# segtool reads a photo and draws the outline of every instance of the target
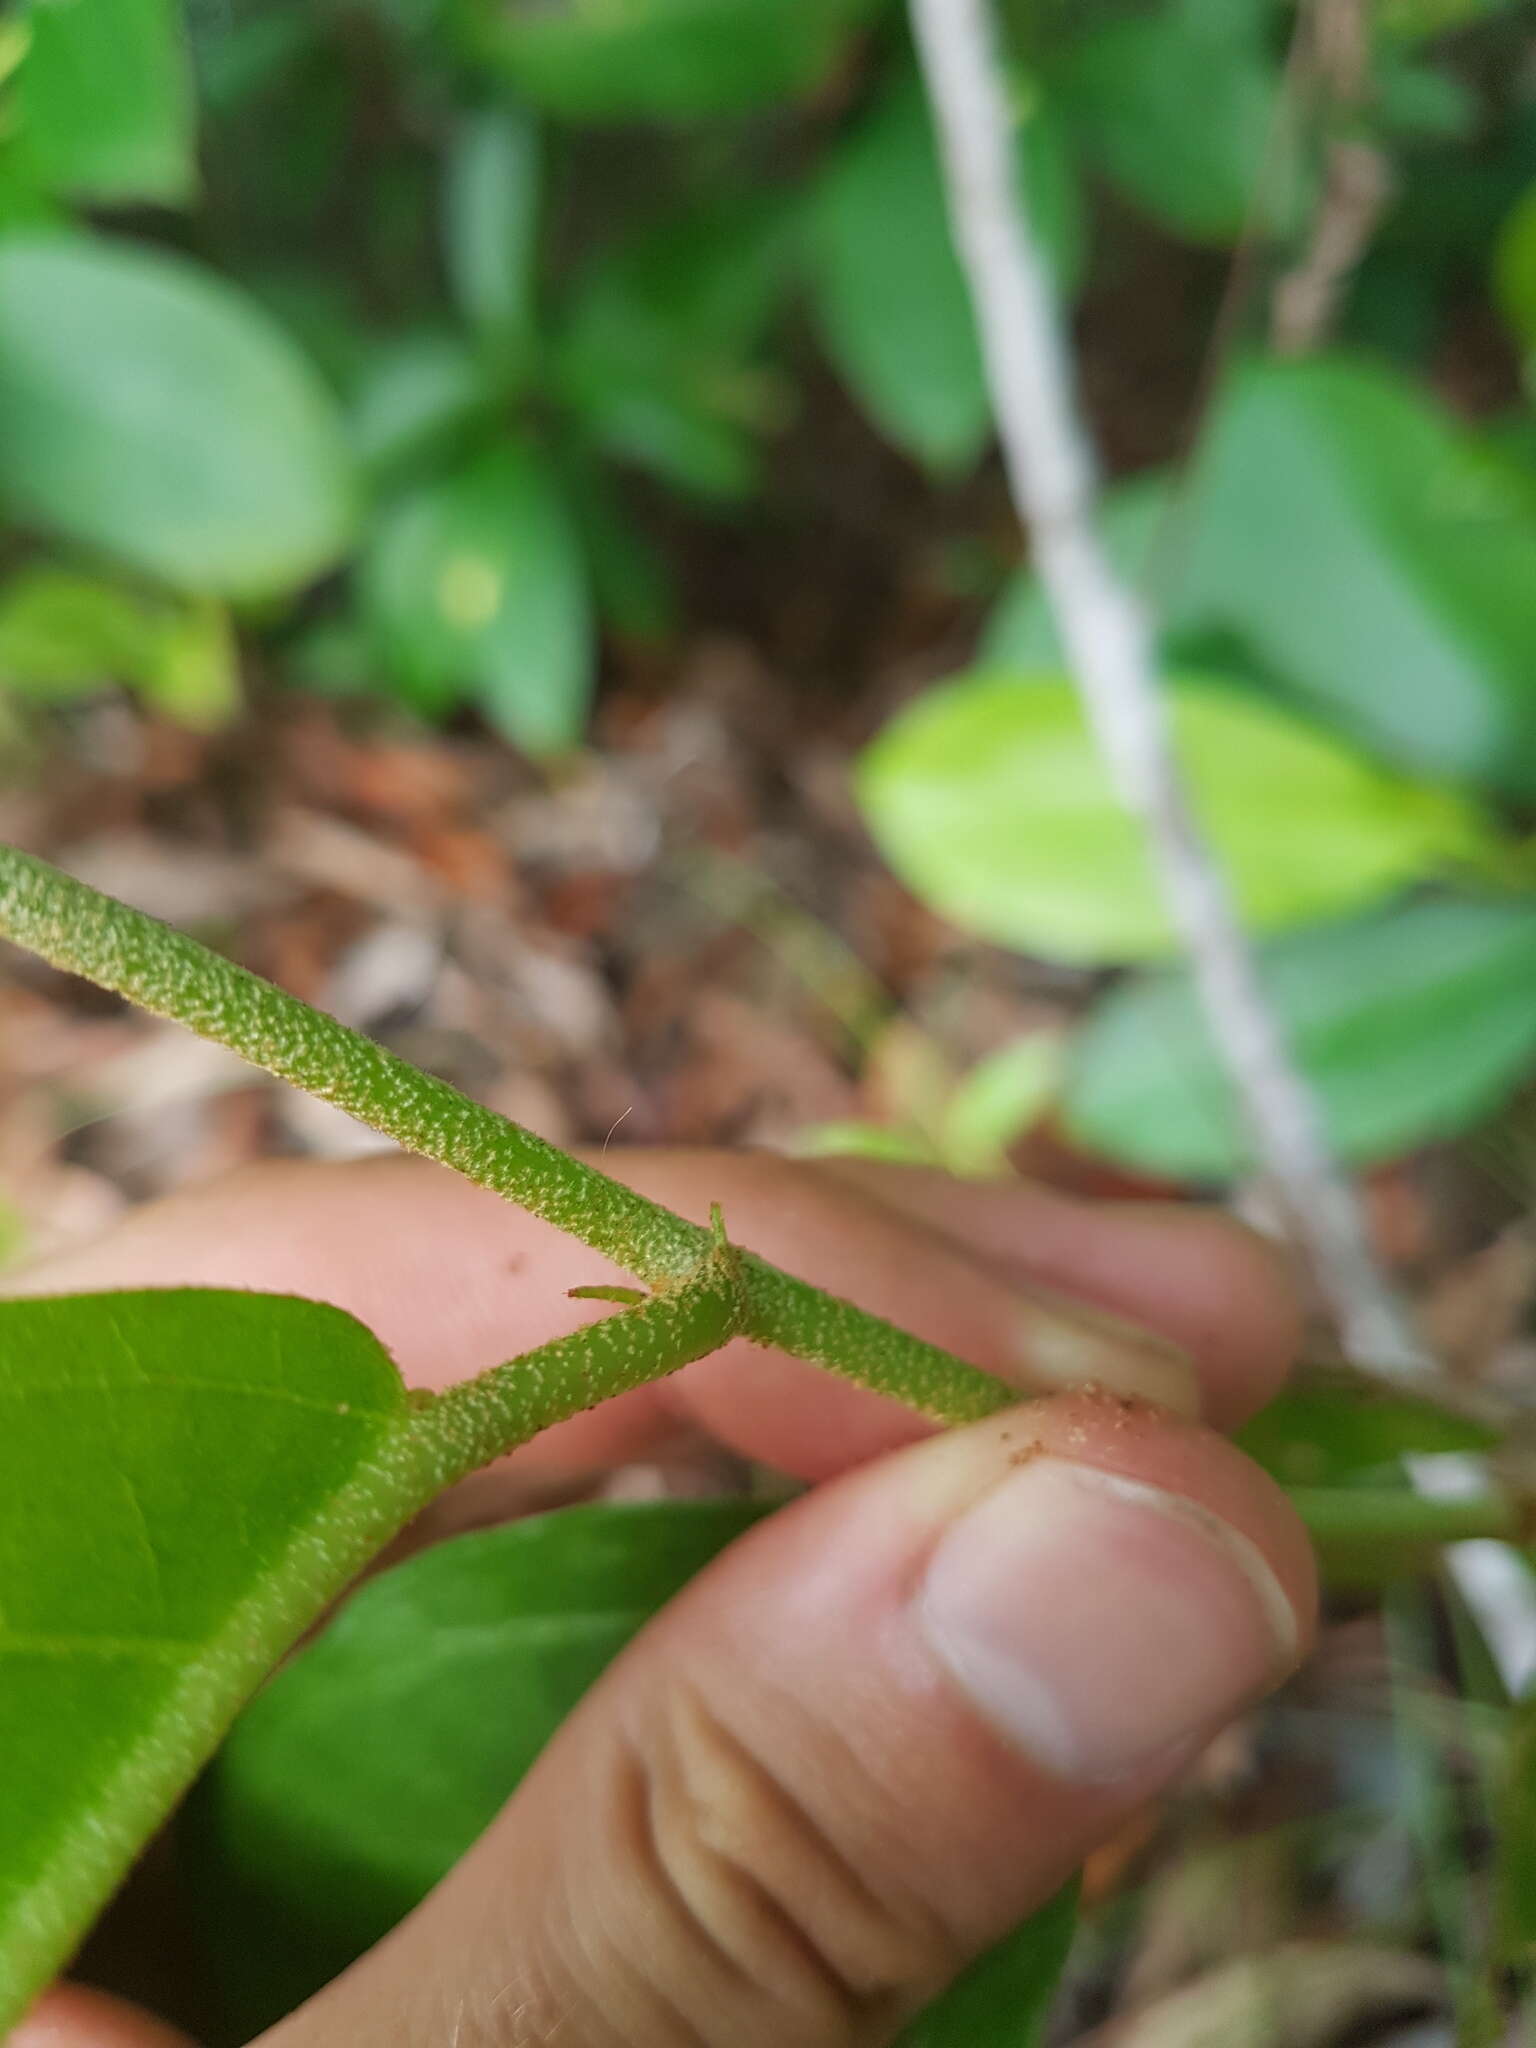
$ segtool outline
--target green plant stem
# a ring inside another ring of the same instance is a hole
[[[744,1329],[746,1309],[740,1255],[722,1234],[688,1279],[422,1402],[408,1432],[418,1454],[425,1456],[425,1478],[432,1495],[553,1425],[609,1399],[663,1377],[716,1350]]]
[[[14,848],[0,846],[0,933],[51,962],[232,1050],[247,1061],[333,1104],[411,1151],[444,1164],[582,1241],[656,1287],[690,1276],[711,1249],[710,1233],[566,1153],[198,942]],[[1008,1406],[1017,1394],[959,1358],[749,1255],[742,1255],[743,1334],[811,1360],[947,1424],[965,1423]]]

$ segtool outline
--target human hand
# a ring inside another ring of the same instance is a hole
[[[1315,1590],[1307,1542],[1283,1498],[1259,1471],[1178,1407],[1231,1427],[1274,1392],[1296,1339],[1295,1306],[1273,1255],[1235,1223],[1187,1209],[1081,1203],[1033,1186],[960,1184],[923,1170],[640,1151],[603,1164],[699,1221],[717,1199],[738,1241],[1046,1398],[939,1437],[901,1408],[798,1362],[742,1344],[545,1434],[496,1471],[509,1511],[529,1488],[646,1454],[699,1426],[734,1448],[821,1485],[733,1546],[636,1639],[571,1716],[492,1828],[413,1916],[335,1984],[263,2038],[262,2048],[523,2048],[557,2039],[571,2048],[880,2048],[969,1961],[1037,1906],[1228,1718],[1293,1667],[1310,1631]],[[610,1277],[592,1252],[437,1167],[390,1158],[343,1166],[274,1164],[140,1211],[106,1239],[11,1282],[13,1293],[187,1284],[257,1287],[331,1300],[376,1329],[414,1385],[442,1386],[589,1319],[563,1290]],[[11,2038],[11,2048],[185,2048],[179,2036],[94,1994],[59,1990]]]

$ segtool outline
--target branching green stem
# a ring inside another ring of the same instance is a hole
[[[425,1460],[430,1492],[434,1494],[562,1420],[664,1376],[716,1350],[744,1330],[747,1307],[740,1254],[721,1234],[689,1277],[632,1305],[422,1402],[409,1433]]]
[[[160,1016],[176,1021],[390,1137],[406,1149],[440,1162],[581,1240],[663,1291],[694,1274],[711,1251],[711,1234],[404,1061],[364,1036],[182,934],[16,849],[0,846],[0,935]],[[1017,1398],[1011,1390],[961,1359],[745,1253],[740,1256],[741,1334],[804,1357],[947,1424],[977,1420]]]

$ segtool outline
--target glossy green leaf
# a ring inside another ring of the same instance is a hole
[[[1174,944],[1139,825],[1121,805],[1072,686],[1059,676],[971,675],[930,691],[888,727],[862,758],[857,784],[863,812],[883,852],[915,893],[964,928],[996,941],[1052,957],[1090,962],[1157,956]],[[1393,775],[1274,704],[1206,680],[1186,679],[1170,689],[1171,728],[1194,801],[1249,921],[1259,930],[1276,930],[1367,903],[1479,847],[1485,828],[1458,795]]]
[[[30,42],[14,82],[16,138],[34,175],[50,189],[96,203],[177,202],[190,198],[196,184],[194,103],[181,0],[30,0],[21,14]]]
[[[7,1793],[0,1805],[0,2034],[65,1959],[89,1918],[270,1665],[417,1503],[402,1464],[389,1465],[407,1413],[401,1380],[375,1338],[342,1312],[313,1303],[246,1293],[167,1291],[0,1302],[0,1739]]]
[[[554,752],[574,744],[582,733],[591,685],[592,627],[580,540],[557,482],[534,450],[506,443],[408,494],[383,516],[363,561],[362,600],[382,656],[412,703],[431,715],[465,698],[476,701],[498,728],[531,753]]]
[[[1304,1379],[1288,1387],[1237,1434],[1239,1445],[1283,1485],[1312,1487],[1337,1485],[1394,1465],[1407,1456],[1485,1452],[1497,1443],[1497,1433],[1476,1420],[1410,1394],[1387,1391],[1357,1375],[1311,1369]]]
[[[920,80],[902,69],[832,158],[813,201],[809,255],[814,308],[829,354],[876,424],[900,446],[936,470],[959,468],[977,459],[991,432],[991,411],[967,288],[954,252],[930,117]],[[1022,108],[1018,136],[1020,186],[1065,285],[1075,273],[1081,251],[1075,180],[1045,105],[1034,100]]]
[[[1050,77],[1085,148],[1127,196],[1191,239],[1224,243],[1237,240],[1255,211],[1272,225],[1285,222],[1295,211],[1294,168],[1278,160],[1273,144],[1277,70],[1251,15],[1235,9],[1199,9],[1165,5],[1150,13],[1111,22],[1080,37]]]
[[[480,337],[502,354],[527,342],[532,323],[541,180],[540,142],[534,125],[524,116],[501,107],[476,110],[461,119],[447,156],[445,198],[445,251],[450,277],[461,312]]]
[[[507,5],[505,0],[458,0],[457,15],[470,52],[512,80],[530,102],[558,114],[589,120],[632,119],[686,120],[738,112],[811,89],[828,72],[854,26],[871,12],[873,0],[624,0],[556,0],[546,5]]]
[[[360,1954],[415,1905],[490,1823],[567,1713],[642,1623],[765,1510],[749,1502],[671,1502],[638,1506],[583,1506],[459,1538],[424,1553],[362,1587],[320,1639],[286,1667],[245,1711],[201,1789],[188,1832],[209,1928],[239,2018],[248,2029],[268,2024]],[[253,1925],[267,1930],[258,1954],[246,1933]]]
[[[253,302],[190,262],[148,248],[84,236],[17,234],[0,241],[0,494],[17,518],[96,547],[187,591],[242,597],[266,596],[299,585],[330,565],[350,537],[353,515],[351,470],[331,402],[305,362]]]
[[[973,1965],[949,1990],[899,2037],[898,2048],[1036,2048],[1044,2038],[1051,2005],[1068,1955],[1077,1919],[1077,1889],[1074,1884]]]
[[[1388,760],[1529,797],[1536,787],[1536,487],[1411,386],[1383,369],[1339,357],[1252,366],[1238,376],[1220,406],[1198,465],[1189,517],[1174,558],[1177,606],[1238,634],[1268,669]]]
[[[1290,1042],[1319,1096],[1331,1140],[1343,1155],[1361,1163],[1393,1157],[1422,1142],[1463,1132],[1494,1108],[1536,1061],[1536,911],[1524,904],[1447,898],[1414,902],[1270,943],[1261,950],[1262,975]],[[1128,982],[1097,1008],[1073,1050],[1065,1094],[1067,1127],[1087,1146],[1144,1170],[1199,1179],[1222,1179],[1241,1172],[1248,1155],[1193,988],[1185,972],[1171,971]]]

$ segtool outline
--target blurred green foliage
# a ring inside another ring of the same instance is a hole
[[[555,756],[583,738],[605,637],[665,640],[680,610],[654,516],[667,502],[750,529],[818,352],[947,521],[952,486],[988,456],[991,415],[927,114],[899,0],[16,0],[0,18],[0,681],[12,720],[113,682],[188,723],[213,727],[238,707],[241,669],[334,692],[383,693],[426,720],[473,710],[527,752]],[[1354,84],[1331,82],[1292,0],[1007,0],[1020,182],[1065,303],[1124,305],[1128,270],[1183,279],[1239,250],[1248,280],[1188,463],[1116,479],[1104,508],[1111,545],[1160,618],[1174,723],[1196,795],[1349,1152],[1367,1159],[1466,1124],[1525,1071],[1523,931],[1536,872],[1527,843],[1536,771],[1536,99],[1525,51],[1532,9],[1513,0],[1380,0]],[[1026,571],[998,593],[973,672],[929,696],[880,737],[859,775],[868,820],[899,872],[954,921],[1000,943],[1089,966],[1155,961],[1170,940],[1139,846],[1076,713],[1042,596]],[[1126,982],[1047,1088],[1030,1054],[955,1156],[992,1164],[1054,1088],[1077,1135],[1146,1170],[1200,1175],[1235,1171],[1242,1145],[1177,977]],[[1338,148],[1374,151],[1386,196],[1339,283],[1331,330],[1302,360],[1262,347],[1270,287],[1311,260],[1336,197]],[[1408,1087],[1388,1036],[1409,1015],[1442,1054]],[[1152,289],[1148,322],[1176,317]]]

